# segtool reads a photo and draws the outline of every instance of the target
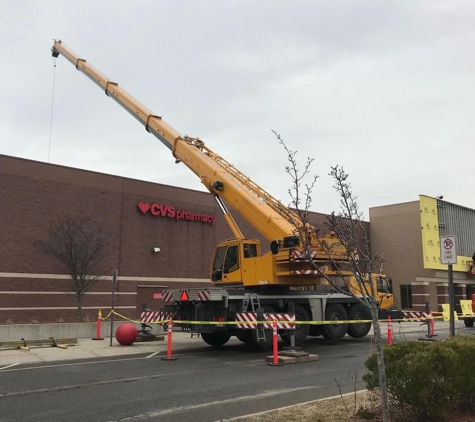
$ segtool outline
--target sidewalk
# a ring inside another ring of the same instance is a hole
[[[0,371],[3,367],[14,364],[30,363],[39,363],[61,361],[86,359],[95,358],[117,358],[143,354],[150,354],[158,352],[167,353],[167,341],[165,336],[164,340],[141,342],[137,342],[129,346],[123,346],[118,343],[114,337],[110,346],[110,338],[105,338],[104,340],[78,339],[78,343],[65,349],[45,346],[39,347],[31,347],[29,351],[14,349],[0,349]],[[204,344],[203,340],[195,335],[192,339],[190,332],[173,332],[173,353],[202,346]]]

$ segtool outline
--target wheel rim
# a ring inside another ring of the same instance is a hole
[[[356,316],[354,317],[356,321],[357,320],[365,320],[365,316],[362,312],[358,312]],[[357,328],[363,328],[365,325],[365,323],[358,323],[356,324],[352,324]]]
[[[325,328],[325,332],[324,337],[333,340],[337,341],[342,339],[346,335],[349,325],[347,321],[348,317],[347,312],[343,306],[339,304],[331,304],[328,305],[325,313],[328,324],[324,326]]]

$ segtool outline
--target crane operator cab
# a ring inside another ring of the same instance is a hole
[[[211,273],[211,281],[216,284],[243,284],[243,273],[245,276],[246,280],[252,279],[256,272],[256,261],[260,253],[260,245],[258,240],[252,239],[247,239],[243,240],[239,239],[218,243],[212,264]]]
[[[377,286],[378,300],[380,304],[380,308],[385,309],[392,308],[394,305],[394,301],[392,283],[392,279],[389,277],[381,275],[376,276]]]

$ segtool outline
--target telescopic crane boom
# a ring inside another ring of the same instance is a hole
[[[228,203],[269,241],[280,240],[292,234],[296,227],[289,221],[299,221],[298,217],[290,210],[251,180],[223,158],[208,148],[200,139],[182,135],[164,121],[161,117],[154,113],[134,98],[117,84],[113,82],[65,45],[59,40],[55,40],[52,49],[52,54],[56,58],[60,53],[78,69],[104,90],[106,94],[117,102],[139,121],[144,125],[146,130],[158,138],[165,146],[171,150],[174,157],[185,165],[198,176],[203,184],[216,198],[236,238],[243,238],[242,234],[227,210],[221,198]]]
[[[199,177],[204,186],[213,194],[236,239],[218,244],[210,272],[212,281],[216,284],[247,286],[273,285],[292,286],[307,286],[322,283],[323,279],[317,270],[310,268],[309,264],[296,249],[299,243],[297,233],[304,233],[311,240],[313,257],[320,265],[320,270],[328,274],[334,273],[325,253],[316,241],[311,226],[303,227],[300,219],[294,212],[273,197],[223,158],[208,148],[201,139],[180,134],[159,116],[140,103],[117,84],[109,79],[59,40],[55,40],[52,49],[53,57],[63,56],[104,91],[106,95],[113,99],[133,116],[151,133],[170,149],[177,162],[181,162]],[[239,228],[228,211],[224,201],[230,205],[271,243],[271,252],[261,255],[260,244],[257,239],[245,239]],[[344,261],[344,250],[337,245],[337,251]],[[335,244],[336,240],[328,236],[325,240],[330,244]]]

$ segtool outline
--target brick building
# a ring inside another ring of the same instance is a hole
[[[122,315],[137,318],[143,301],[154,302],[149,307],[161,308],[161,300],[141,297],[140,286],[190,287],[209,286],[209,267],[216,243],[231,238],[232,234],[212,196],[207,193],[12,157],[0,154],[0,324],[17,323],[75,321],[77,307],[76,298],[71,294],[68,275],[58,273],[55,261],[37,252],[33,242],[46,239],[49,227],[64,215],[88,214],[97,222],[104,222],[113,233],[113,248],[106,262],[109,275],[99,282],[86,295],[83,314],[86,320],[96,320],[98,307],[108,312],[111,306],[112,270],[118,270],[119,280],[115,290],[115,307]],[[418,201],[371,208],[369,226],[373,253],[384,253],[384,273],[393,278],[396,303],[400,309],[421,311],[428,301],[434,311],[448,301],[447,266],[440,265],[439,236],[455,234],[458,240],[458,263],[453,267],[456,299],[470,297],[475,279],[468,271],[472,254],[475,250],[475,211],[438,199],[422,196]],[[268,241],[237,214],[232,214],[246,238],[260,238],[263,252],[268,250]],[[312,212],[310,219],[314,225],[320,226],[326,215]],[[145,289],[149,292],[161,290],[157,287]]]
[[[127,317],[138,317],[143,299],[137,296],[138,286],[149,285],[176,287],[195,287],[209,285],[209,267],[215,244],[233,236],[212,196],[207,193],[12,157],[0,154],[0,324],[15,323],[74,321],[76,317],[77,301],[70,291],[67,274],[58,274],[53,260],[38,253],[33,243],[37,240],[45,240],[50,226],[62,215],[89,214],[96,222],[103,222],[114,232],[113,249],[105,263],[110,275],[98,282],[85,298],[83,315],[90,320],[97,320],[97,309],[102,308],[106,313],[111,306],[111,272],[117,268],[119,275],[115,293],[115,309]],[[234,217],[246,238],[260,238],[263,252],[269,250],[268,242],[235,212]],[[311,219],[315,225],[322,221],[325,215],[313,213]],[[155,308],[161,304],[157,301]]]
[[[456,235],[457,263],[453,265],[453,277],[456,308],[459,312],[459,300],[469,298],[475,291],[475,276],[470,271],[470,264],[475,248],[475,210],[447,202],[440,198],[433,198],[421,195],[418,201],[397,204],[372,208],[370,210],[370,228],[371,244],[373,253],[383,253],[385,261],[384,266],[384,273],[392,277],[396,306],[406,310],[425,311],[426,302],[430,303],[431,310],[441,311],[441,304],[448,303],[448,265],[441,264],[439,240],[441,236]]]

